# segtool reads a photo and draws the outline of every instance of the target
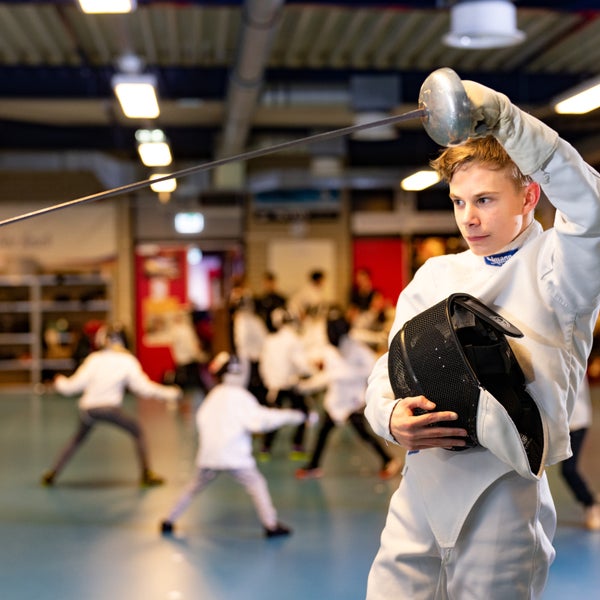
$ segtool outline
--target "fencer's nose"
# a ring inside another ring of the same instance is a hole
[[[480,224],[479,210],[475,203],[471,203],[467,202],[464,205],[460,215],[460,219],[463,224],[468,227],[476,226]]]

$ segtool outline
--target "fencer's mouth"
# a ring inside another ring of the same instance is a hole
[[[477,243],[488,239],[489,235],[479,235],[477,236],[466,236],[466,239],[468,243]]]

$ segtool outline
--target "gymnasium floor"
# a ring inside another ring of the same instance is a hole
[[[192,411],[170,409],[160,402],[127,400],[126,407],[140,416],[147,434],[155,470],[168,478],[166,486],[145,490],[139,489],[131,440],[119,431],[99,426],[53,488],[41,487],[39,479],[71,432],[75,422],[75,399],[0,390],[1,489],[0,508],[0,597],[12,600],[362,600],[368,570],[377,548],[389,498],[399,479],[383,482],[377,478],[378,461],[345,427],[333,433],[324,463],[325,476],[322,480],[296,481],[292,475],[298,464],[287,460],[288,430],[277,439],[273,460],[262,464],[281,520],[295,528],[290,538],[264,539],[248,497],[233,481],[222,476],[194,501],[179,523],[174,538],[162,538],[157,528],[192,473],[195,444]],[[579,526],[581,514],[552,467],[549,472],[560,521],[555,543],[558,553],[544,599],[600,598],[600,533],[588,533]],[[593,459],[600,448],[600,388],[593,389],[597,425],[584,450],[583,469],[600,491],[600,460]]]

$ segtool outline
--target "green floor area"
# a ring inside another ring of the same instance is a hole
[[[349,428],[340,428],[333,433],[323,463],[325,475],[321,480],[297,481],[293,472],[301,464],[288,459],[290,431],[284,430],[276,442],[272,459],[259,465],[266,476],[281,520],[295,529],[290,538],[265,540],[248,496],[233,480],[222,476],[198,497],[179,521],[176,536],[163,539],[158,527],[192,474],[196,442],[193,419],[194,402],[173,409],[157,401],[127,399],[126,409],[140,418],[147,436],[154,469],[168,480],[162,488],[140,489],[132,442],[127,435],[108,426],[98,427],[52,488],[44,488],[38,481],[76,425],[76,401],[53,395],[0,392],[0,439],[2,444],[0,510],[0,596],[13,600],[276,600],[360,600],[364,595],[367,574],[378,545],[389,499],[400,479],[383,481],[378,478],[379,460]],[[587,533],[580,526],[581,513],[567,493],[554,468],[549,473],[557,501],[559,524],[556,540],[558,556],[552,570],[546,598],[593,597],[599,588],[600,534]],[[583,464],[593,483],[600,484],[599,440],[595,429],[586,448]]]

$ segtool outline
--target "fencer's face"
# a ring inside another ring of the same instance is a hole
[[[454,206],[454,215],[460,231],[472,252],[479,256],[487,256],[499,252],[520,234],[529,224],[533,217],[533,211],[539,199],[540,189],[538,184],[532,183],[524,187],[518,187],[510,177],[506,169],[493,169],[478,163],[469,163],[455,172],[450,183],[450,197]]]

